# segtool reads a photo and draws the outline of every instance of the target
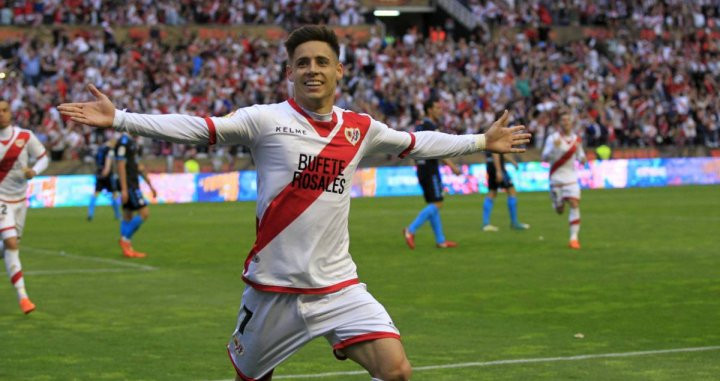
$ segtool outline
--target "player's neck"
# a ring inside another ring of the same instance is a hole
[[[323,113],[306,107],[301,102],[297,102],[299,107],[313,119],[313,120],[323,122],[327,122],[332,120],[332,105],[328,112]]]
[[[298,105],[306,112],[312,116],[313,114],[322,115],[331,115],[334,105],[333,98],[324,99],[316,100],[311,100],[305,99],[301,97],[296,97],[295,100]]]

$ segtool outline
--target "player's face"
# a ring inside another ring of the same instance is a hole
[[[561,117],[561,125],[563,129],[564,133],[568,134],[568,133],[572,132],[572,121],[570,116],[566,114]]]
[[[428,109],[428,117],[432,119],[433,120],[438,121],[440,118],[442,114],[442,108],[440,102],[434,102],[431,108]]]
[[[294,84],[294,96],[302,106],[308,108],[312,111],[325,113],[331,111],[334,100],[334,96],[337,83],[343,74],[343,67],[329,44],[319,41],[307,41],[296,48],[288,70],[288,77]]]
[[[5,101],[1,101],[0,104],[0,128],[5,128],[9,126],[11,122],[11,116],[10,107],[9,103]]]

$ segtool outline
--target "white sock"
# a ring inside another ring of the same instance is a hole
[[[27,298],[28,296],[25,287],[20,260],[19,259],[19,250],[4,250],[4,260],[7,272],[12,284],[13,284],[16,289],[18,295],[18,299]]]
[[[570,240],[578,240],[578,235],[580,228],[580,212],[579,208],[571,208],[569,211],[569,216],[570,236]]]
[[[378,378],[371,378],[371,381],[384,381]]]

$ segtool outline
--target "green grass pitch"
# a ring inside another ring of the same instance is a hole
[[[404,345],[415,370],[412,380],[711,380],[720,377],[720,349],[629,356],[629,352],[720,346],[720,186],[583,191],[581,249],[578,253],[567,248],[567,216],[553,213],[547,193],[519,193],[520,219],[532,225],[530,231],[510,231],[504,194],[496,202],[492,222],[502,228],[497,234],[480,231],[483,195],[447,197],[441,213],[447,237],[460,243],[457,249],[436,250],[429,225],[419,230],[416,251],[407,249],[400,232],[424,205],[422,197],[353,199],[351,211],[351,253],[370,292],[387,308],[402,333]],[[0,289],[0,380],[230,380],[234,375],[224,347],[234,326],[243,286],[240,277],[243,262],[254,239],[254,203],[151,205],[151,217],[135,237],[134,246],[150,255],[144,260],[121,259],[117,245],[118,227],[109,208],[98,208],[94,222],[85,221],[85,208],[30,210],[21,252],[28,292],[39,308],[27,317],[20,313],[13,290],[6,279]],[[354,363],[336,361],[322,337],[300,351],[276,370],[275,377],[336,372],[324,380],[369,380]],[[620,354],[612,357],[570,358],[577,355]],[[504,360],[554,358],[554,360],[510,362]]]

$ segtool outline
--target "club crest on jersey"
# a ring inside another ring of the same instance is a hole
[[[15,141],[15,145],[20,148],[21,148],[25,145],[26,141],[23,139],[18,139]]]
[[[345,136],[346,138],[353,146],[357,144],[357,143],[360,139],[361,135],[360,129],[359,128],[355,128],[345,127]]]

